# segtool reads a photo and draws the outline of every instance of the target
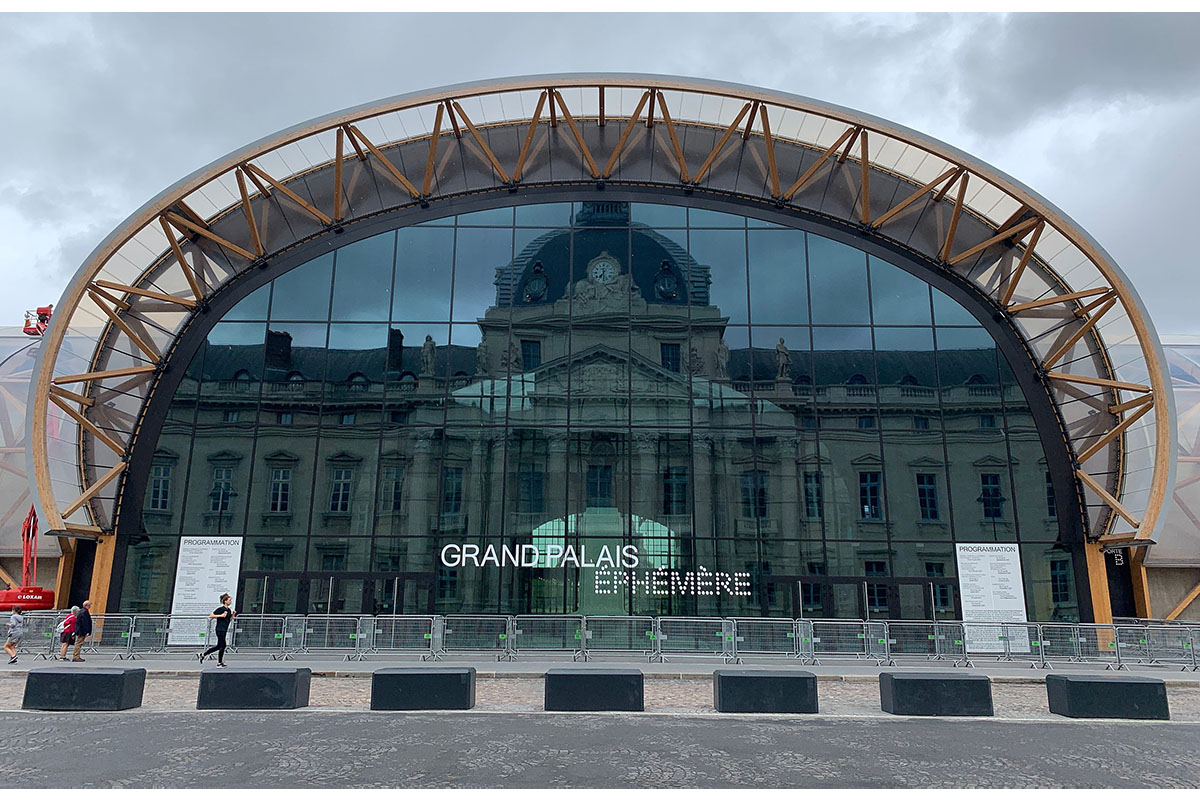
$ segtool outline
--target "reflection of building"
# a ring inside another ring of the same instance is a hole
[[[165,608],[179,532],[245,533],[243,607],[274,611],[390,611],[395,591],[405,612],[543,611],[865,615],[913,617],[956,613],[954,541],[1022,541],[1031,606],[1042,619],[1078,616],[1069,552],[1060,546],[1055,506],[1048,496],[1045,458],[1023,396],[987,335],[959,305],[896,267],[816,236],[780,229],[750,231],[742,217],[723,216],[720,229],[697,227],[690,256],[661,233],[632,219],[629,203],[584,204],[504,267],[456,260],[469,279],[495,272],[497,288],[491,306],[458,313],[447,343],[405,306],[400,278],[374,321],[365,295],[356,323],[326,322],[327,303],[306,322],[274,321],[288,276],[252,294],[215,327],[175,395],[156,452],[141,514],[147,535],[130,548],[121,605],[131,611]],[[598,597],[588,569],[445,568],[436,559],[441,545],[464,542],[601,547],[634,544],[650,566],[750,572],[753,597]],[[795,326],[748,324],[757,313],[776,314],[745,285],[709,277],[761,250],[792,275]],[[311,293],[339,296],[339,274],[391,274],[394,233],[348,254],[297,270]],[[838,298],[828,291],[821,254],[886,290]],[[439,228],[448,247],[479,233],[466,215]],[[635,206],[634,216],[671,212],[671,207]],[[724,251],[702,247],[707,236],[726,242]]]
[[[964,154],[888,123],[786,95],[658,79],[591,76],[453,89],[356,110],[263,142],[165,192],[97,250],[58,304],[31,395],[31,461],[47,524],[66,537],[60,594],[90,591],[109,609],[164,611],[169,605],[181,533],[245,536],[239,595],[242,609],[280,611],[554,611],[922,617],[960,612],[954,545],[964,542],[1018,542],[1031,617],[1096,620],[1150,609],[1142,556],[1156,535],[1170,481],[1170,416],[1161,351],[1127,280],[1085,232],[1034,193]],[[438,556],[444,547],[638,548],[646,571],[748,575],[749,595],[693,586],[681,594],[597,589],[589,566],[447,564]],[[90,346],[64,349],[65,330]]]

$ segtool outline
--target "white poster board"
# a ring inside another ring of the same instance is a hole
[[[972,652],[1004,652],[1004,638],[1008,640],[1011,652],[1029,653],[1030,649],[1024,592],[1019,547],[1016,543],[957,543],[956,548],[957,566],[961,596],[963,621],[970,623],[992,622],[1019,623],[1011,627],[966,625],[966,647]]]
[[[202,636],[208,628],[207,616],[220,605],[219,595],[227,593],[234,597],[236,609],[236,590],[238,581],[243,537],[232,537],[183,536],[180,541],[171,615],[198,615],[196,619],[173,619],[168,638],[167,645],[184,645],[207,646],[207,637]]]

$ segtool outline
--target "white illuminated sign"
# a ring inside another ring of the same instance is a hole
[[[711,571],[703,566],[688,572],[665,568],[638,569],[642,562],[638,549],[635,545],[613,546],[605,545],[589,551],[586,544],[580,546],[551,544],[542,546],[529,544],[502,546],[449,543],[440,550],[441,565],[452,568],[464,567],[587,568],[595,569],[594,590],[596,595],[624,594],[627,590],[649,596],[689,595],[696,596],[750,596],[750,573]]]

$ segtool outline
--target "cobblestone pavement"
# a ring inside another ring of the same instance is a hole
[[[1200,787],[1200,730],[1192,723],[1089,722],[1012,722],[958,719],[876,718],[675,714],[645,714],[349,712],[304,710],[275,712],[171,712],[63,714],[0,712],[0,779],[7,788],[44,788],[401,787],[612,788],[709,787],[783,788],[806,787]]]

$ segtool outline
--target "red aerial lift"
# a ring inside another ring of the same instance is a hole
[[[53,312],[53,304],[47,306],[39,307],[34,310],[25,311],[24,333],[31,336],[42,336],[47,328]]]
[[[0,591],[0,611],[7,611],[18,605],[23,611],[32,610],[46,610],[54,608],[55,592],[33,585],[37,553],[37,517],[32,505],[25,520],[22,533],[23,545],[23,559],[21,587],[12,586],[8,590]]]

